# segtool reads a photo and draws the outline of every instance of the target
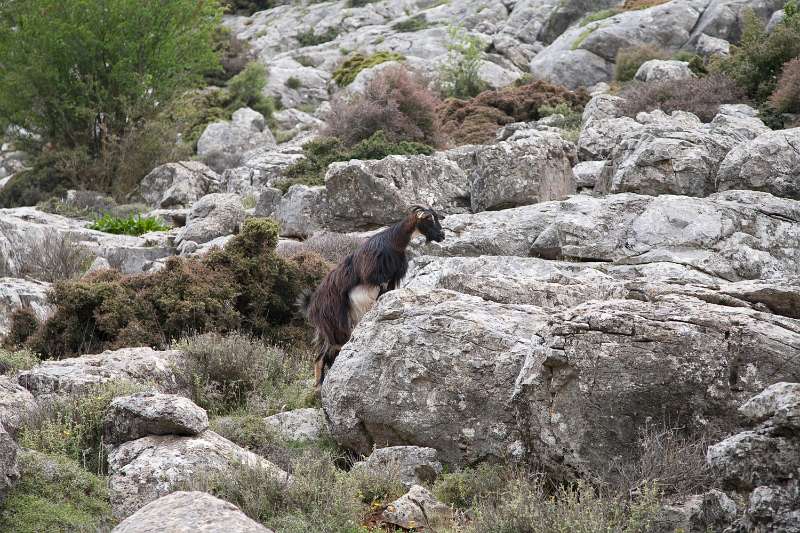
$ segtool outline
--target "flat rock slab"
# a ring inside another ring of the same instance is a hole
[[[319,440],[329,434],[323,410],[311,408],[303,408],[290,411],[282,412],[265,418],[264,423],[285,439],[300,442],[307,442]]]
[[[10,378],[6,376],[0,376],[0,423],[5,427],[7,431],[13,435],[19,430],[27,415],[34,412],[37,408],[37,404],[32,394],[26,389],[18,384]]]
[[[175,395],[150,392],[145,392],[116,398],[110,404],[103,423],[106,442],[116,445],[150,435],[175,435],[192,436],[200,434],[208,428],[208,418],[205,410],[199,407],[187,398]]]

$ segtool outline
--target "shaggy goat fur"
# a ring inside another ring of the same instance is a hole
[[[306,294],[300,304],[308,319],[315,328],[319,350],[315,364],[315,385],[318,389],[342,346],[349,340],[352,331],[361,318],[382,294],[394,289],[406,273],[408,266],[406,248],[416,234],[425,235],[427,242],[444,240],[444,234],[440,224],[442,217],[430,208],[415,206],[406,218],[366,240],[357,250],[349,255],[333,270],[327,275],[313,294]]]

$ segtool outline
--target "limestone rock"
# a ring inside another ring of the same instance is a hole
[[[217,193],[206,195],[193,205],[188,217],[186,226],[180,230],[176,239],[176,243],[187,241],[203,244],[216,238],[236,233],[246,216],[241,197],[235,194]]]
[[[310,236],[324,227],[326,223],[327,194],[324,186],[311,187],[299,184],[291,186],[287,192],[273,209],[271,215],[280,225],[280,235],[284,237],[296,237],[305,238]]]
[[[206,412],[187,398],[175,395],[150,392],[144,392],[115,398],[111,403],[103,421],[103,429],[106,442],[116,445],[150,435],[171,435],[192,436],[200,434],[208,428],[208,418]]]
[[[26,389],[22,387],[8,377],[0,375],[0,423],[13,437],[21,427],[27,416],[36,410],[37,404],[32,394]]]
[[[381,518],[388,523],[396,525],[404,529],[416,529],[421,528],[435,530],[440,527],[445,527],[450,524],[452,517],[452,511],[450,507],[440,502],[425,488],[419,485],[413,485],[407,494],[388,505]]]
[[[265,418],[264,421],[265,425],[276,431],[282,438],[292,441],[304,442],[319,440],[328,434],[327,424],[325,420],[324,413],[321,409],[307,408],[302,408],[276,414]]]
[[[189,207],[193,203],[209,193],[220,192],[221,179],[219,175],[205,165],[197,161],[186,161],[175,163],[168,163],[157,167],[143,178],[139,186],[139,194],[148,205],[159,208]]]
[[[111,381],[120,380],[144,384],[155,383],[163,392],[174,393],[185,392],[186,385],[176,372],[176,367],[182,360],[181,351],[157,351],[150,348],[124,348],[95,355],[87,355],[61,360],[47,360],[31,370],[20,373],[18,382],[37,397],[63,393],[80,394],[99,384]]]
[[[0,337],[7,334],[11,325],[10,320],[12,314],[16,309],[27,308],[32,310],[39,320],[45,320],[50,313],[50,306],[47,300],[47,295],[51,284],[34,280],[5,277],[0,277]]]
[[[691,496],[680,502],[666,506],[662,511],[662,517],[659,522],[660,531],[682,531],[688,533],[704,533],[708,531],[721,531],[732,524],[736,518],[737,508],[736,503],[722,491],[713,489],[705,493]]]
[[[0,506],[7,492],[14,486],[20,475],[17,463],[17,456],[19,448],[11,436],[4,428],[2,423],[0,423]]]
[[[235,506],[208,494],[196,491],[192,492],[178,491],[162,497],[144,506],[119,524],[111,533],[215,533],[223,531],[227,533],[272,533],[268,529],[248,517]]]
[[[732,149],[721,163],[717,177],[718,190],[743,189],[765,191],[780,197],[800,199],[800,127],[788,130],[770,131],[752,140],[741,144]]]
[[[241,154],[257,147],[276,146],[275,140],[269,129],[265,127],[265,121],[263,115],[249,108],[242,108],[233,113],[231,122],[215,122],[207,126],[197,143],[197,152],[199,156],[208,156],[213,153],[230,154]]]
[[[653,82],[690,79],[695,77],[689,66],[688,62],[672,60],[649,60],[642,64],[635,75],[635,80],[643,82]]]
[[[236,445],[211,431],[206,431],[199,436],[191,437],[170,435],[150,436],[127,442],[113,449],[109,455],[109,487],[113,515],[119,519],[126,518],[147,504],[175,490],[183,483],[191,481],[196,476],[223,474],[231,467],[259,469],[274,476],[280,482],[288,483],[292,480],[288,474],[264,459]]]
[[[768,387],[762,392],[750,399],[739,408],[739,412],[746,417],[752,423],[760,423],[768,420],[773,427],[794,430],[800,429],[800,383],[776,383]]]
[[[378,473],[388,472],[398,475],[401,481],[409,488],[413,485],[433,483],[438,475],[442,472],[443,468],[437,457],[436,449],[413,446],[391,446],[389,447],[376,449],[363,461],[355,464],[353,468],[363,468]]]
[[[588,189],[593,189],[601,178],[605,162],[603,161],[583,161],[573,167],[573,174],[575,177],[577,190]]]

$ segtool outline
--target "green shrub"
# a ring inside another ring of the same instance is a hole
[[[450,27],[448,31],[449,40],[448,45],[448,56],[446,61],[441,65],[439,75],[439,86],[443,96],[458,98],[469,98],[474,97],[489,87],[479,76],[479,69],[484,56],[485,44],[480,38],[470,35],[462,28]]]
[[[591,23],[606,19],[616,15],[622,11],[620,9],[612,8],[610,9],[606,9],[587,14],[580,22],[580,26],[585,26]]]
[[[738,45],[732,47],[730,57],[718,59],[712,66],[716,71],[726,74],[733,79],[745,90],[748,95],[759,103],[765,102],[770,95],[775,91],[783,66],[790,60],[800,56],[800,16],[795,1],[786,4],[786,16],[768,35],[763,23],[752,10],[745,11],[742,38]]]
[[[287,79],[285,83],[286,86],[291,89],[296,90],[302,87],[302,82],[297,78],[292,76]]]
[[[28,340],[36,332],[39,322],[37,315],[30,307],[26,306],[14,310],[11,315],[9,331],[3,340],[4,345],[12,348],[23,347]]]
[[[329,27],[324,32],[317,34],[313,27],[296,34],[295,38],[298,42],[300,47],[316,46],[317,45],[332,41],[338,36],[338,30],[333,27]]]
[[[460,509],[468,509],[479,501],[500,492],[509,480],[509,472],[505,466],[482,464],[474,468],[466,468],[458,472],[446,473],[439,476],[434,485],[433,490],[434,495],[441,501]]]
[[[372,159],[382,159],[389,155],[430,155],[435,151],[432,147],[419,143],[405,141],[394,143],[389,141],[383,131],[378,131],[369,138],[348,149],[338,139],[330,137],[324,137],[311,141],[303,146],[304,158],[288,168],[285,173],[285,177],[275,185],[285,192],[293,184],[303,184],[312,186],[324,184],[324,176],[329,165],[334,162],[355,159],[367,160]]]
[[[170,228],[163,224],[159,218],[155,217],[143,217],[140,215],[131,215],[126,218],[117,218],[107,214],[97,219],[87,228],[113,234],[120,234],[138,236],[151,232],[165,231]]]
[[[393,24],[390,28],[400,33],[421,31],[430,27],[430,23],[427,20],[424,14],[419,14],[414,16],[406,18]]]
[[[685,51],[680,51],[673,56],[673,59],[679,61],[687,62],[690,69],[696,76],[703,76],[709,74],[704,58],[698,54]]]
[[[149,116],[174,95],[201,82],[204,73],[218,66],[219,60],[212,47],[213,36],[221,18],[218,1],[175,0],[167,3],[156,0],[107,0],[103,2],[88,2],[81,0],[38,0],[34,2],[19,1],[5,2],[0,20],[0,115],[8,122],[42,135],[45,141],[69,147],[91,145],[93,119],[101,112],[107,114],[110,133],[119,134],[141,118]]]
[[[230,97],[224,106],[232,113],[242,107],[249,107],[261,113],[265,118],[269,119],[274,111],[274,102],[261,94],[267,82],[267,73],[266,68],[263,64],[256,62],[251,62],[238,74],[231,79],[227,85]]]
[[[49,298],[55,309],[51,317],[37,328],[36,333],[26,342],[33,350],[45,357],[61,357],[127,346],[167,346],[171,341],[196,332],[216,331],[222,333],[239,329],[259,335],[267,335],[290,323],[295,316],[294,302],[302,291],[316,286],[329,269],[329,264],[317,256],[306,254],[283,260],[273,252],[277,241],[277,224],[266,219],[249,219],[243,225],[239,234],[229,241],[223,250],[214,251],[204,258],[170,258],[160,272],[126,275],[110,270],[98,272],[78,281],[55,283]]]
[[[252,59],[251,51],[248,42],[238,39],[228,27],[224,26],[219,26],[216,30],[214,37],[214,50],[220,56],[221,69],[215,69],[205,74],[205,81],[210,85],[223,85],[233,77],[241,72]]]
[[[334,81],[341,87],[345,87],[352,83],[361,71],[389,61],[402,61],[406,59],[404,55],[394,52],[381,51],[367,56],[360,54],[355,54],[350,57],[334,70],[333,75]]]
[[[103,439],[103,418],[112,400],[117,397],[154,389],[124,381],[113,381],[96,386],[89,390],[76,396],[68,395],[59,397],[44,405],[38,416],[31,419],[24,425],[19,434],[19,442],[22,447],[44,453],[69,458],[93,473],[102,474],[106,472],[107,448]]]
[[[285,1],[279,0],[223,0],[223,5],[226,12],[245,16],[249,16],[256,12],[273,8],[274,7],[286,3]]]
[[[0,348],[0,374],[14,374],[18,372],[31,369],[39,363],[39,359],[34,353],[29,350],[25,349],[14,351],[7,350]]]
[[[375,2],[380,1],[378,0],[348,0],[347,3],[347,7],[353,8],[354,7],[362,7]]]
[[[22,171],[15,174],[0,191],[0,208],[7,208],[36,205],[41,202],[53,197],[65,196],[68,189],[75,188],[75,184],[54,166],[55,161],[51,155],[36,158],[31,169]]]
[[[51,456],[32,451],[23,451],[19,456],[20,480],[7,496],[0,514],[0,530],[17,533],[71,532],[84,531],[107,531],[113,526],[106,481],[86,471],[73,461],[59,456]]]
[[[641,65],[650,60],[657,59],[668,59],[669,55],[662,50],[651,45],[642,46],[627,48],[623,48],[619,50],[616,57],[615,74],[615,80],[622,82],[633,80]]]

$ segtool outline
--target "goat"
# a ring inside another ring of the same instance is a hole
[[[332,365],[341,348],[349,339],[353,330],[362,317],[382,294],[395,289],[406,273],[408,266],[406,249],[412,238],[420,234],[426,237],[426,242],[444,240],[444,234],[440,222],[444,217],[428,207],[413,206],[411,212],[402,220],[369,238],[355,251],[343,259],[324,279],[314,292],[303,295],[299,303],[309,321],[315,328],[318,351],[314,366],[315,389],[319,390],[328,370]]]

